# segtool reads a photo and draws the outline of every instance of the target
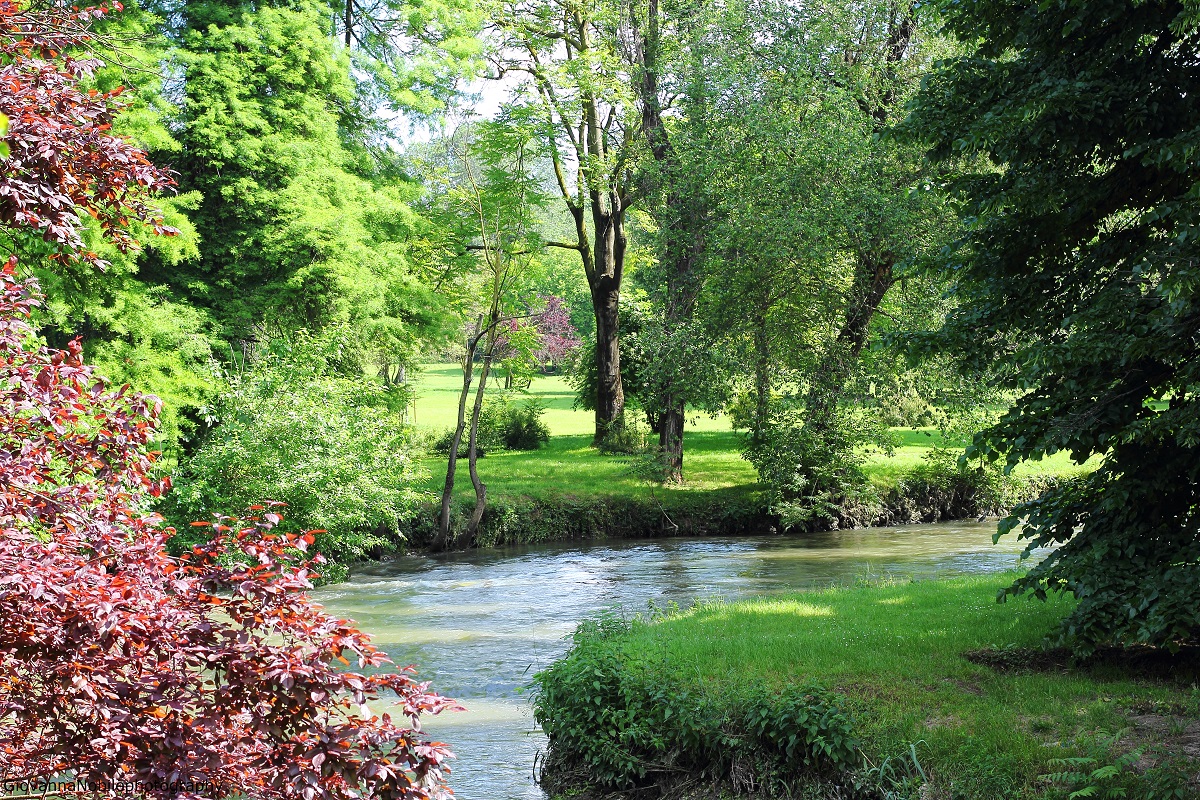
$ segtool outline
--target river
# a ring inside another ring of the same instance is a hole
[[[869,574],[925,577],[996,571],[1015,566],[1021,547],[1011,535],[992,545],[995,522],[969,522],[846,531],[795,537],[773,536],[557,544],[432,556],[414,556],[357,570],[350,581],[316,591],[316,598],[333,614],[355,620],[399,665],[416,664],[437,691],[460,701],[469,710],[426,720],[426,729],[436,738],[450,743],[457,755],[450,784],[461,800],[532,800],[544,797],[532,778],[535,756],[545,742],[532,718],[524,693],[532,675],[563,653],[576,623],[599,610],[619,606],[631,614],[673,601],[686,604],[695,597],[743,598],[829,585]]]

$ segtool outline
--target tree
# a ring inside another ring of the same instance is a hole
[[[462,252],[478,256],[466,258],[468,268],[478,272],[460,276],[460,282],[472,284],[467,295],[466,316],[475,316],[467,331],[461,362],[463,381],[458,403],[457,420],[450,444],[446,476],[441,496],[438,534],[432,546],[441,550],[450,545],[451,510],[459,452],[464,432],[467,436],[468,469],[475,493],[475,506],[463,535],[465,545],[474,544],[487,502],[486,485],[480,478],[477,465],[480,424],[488,379],[503,335],[509,323],[528,316],[512,312],[512,290],[530,258],[530,213],[533,208],[530,182],[512,177],[523,172],[520,165],[524,158],[520,140],[513,148],[486,146],[489,138],[508,139],[504,126],[483,125],[483,147],[472,135],[466,152],[456,153],[456,174],[449,176],[447,199],[456,207],[450,212],[462,234]],[[468,417],[467,404],[474,377],[476,355],[482,356],[473,405]],[[510,155],[518,164],[506,164]]]
[[[557,369],[570,360],[581,344],[579,334],[571,321],[569,312],[562,298],[553,295],[539,298],[545,308],[532,318],[538,334],[538,345],[534,355],[537,364],[544,372]]]
[[[720,390],[714,391],[712,348],[703,345],[694,317],[702,286],[701,262],[704,257],[710,210],[699,173],[686,170],[675,140],[696,133],[689,128],[708,125],[706,110],[711,90],[707,81],[709,50],[703,34],[710,8],[692,3],[673,4],[650,0],[644,5],[631,3],[629,13],[638,100],[641,112],[639,137],[650,158],[638,175],[645,193],[652,199],[651,208],[657,227],[658,257],[653,277],[645,275],[661,311],[656,325],[642,327],[642,343],[650,347],[642,382],[646,396],[641,399],[659,436],[659,455],[665,482],[683,481],[684,425],[687,405],[699,402],[715,410],[725,398]],[[683,118],[674,127],[668,124],[668,115],[674,112]]]
[[[126,797],[134,791],[155,797],[443,798],[446,748],[417,734],[418,715],[453,707],[403,671],[388,670],[388,658],[347,622],[328,617],[304,595],[319,560],[303,556],[313,535],[276,535],[279,513],[259,506],[245,519],[216,516],[213,540],[176,561],[165,554],[170,529],[161,529],[146,503],[169,488],[169,480],[156,478],[156,455],[147,450],[157,426],[158,402],[124,387],[114,390],[83,363],[78,341],[62,352],[39,346],[28,320],[39,301],[36,283],[20,283],[12,257],[0,275],[0,632],[0,670],[6,676],[0,698],[0,773],[25,779],[49,796],[75,796],[81,786],[101,797]],[[370,710],[367,703],[384,701],[384,692],[394,692],[408,728]],[[348,653],[370,675],[341,668]]]
[[[553,166],[555,185],[573,222],[573,241],[545,243],[578,252],[589,287],[596,328],[596,387],[594,443],[598,444],[610,430],[622,427],[625,399],[621,376],[619,342],[619,308],[627,245],[626,216],[637,195],[633,176],[635,128],[639,123],[634,109],[629,67],[616,34],[621,9],[605,0],[593,0],[561,6],[540,0],[500,0],[488,6],[485,40],[489,46],[487,57],[494,79],[519,78],[515,99],[505,105],[504,115],[513,125],[533,132]]]
[[[108,91],[89,91],[81,84],[92,77],[101,64],[97,59],[72,55],[72,49],[85,47],[93,38],[89,25],[104,15],[103,9],[70,10],[57,6],[42,10],[24,10],[15,2],[0,3],[0,110],[8,119],[7,143],[8,155],[0,164],[0,245],[9,253],[32,257],[44,255],[56,261],[80,261],[103,268],[103,259],[84,247],[82,212],[95,218],[104,237],[123,251],[137,247],[129,229],[131,220],[149,225],[155,234],[177,234],[146,201],[148,194],[175,185],[168,172],[153,165],[143,151],[111,132],[114,117],[124,106],[121,86]]]
[[[1017,528],[1029,549],[1059,544],[1007,593],[1065,591],[1080,600],[1060,633],[1084,653],[1104,642],[1176,645],[1200,632],[1197,586],[1200,575],[1200,321],[1200,238],[1198,133],[1200,129],[1200,18],[1193,5],[1172,0],[1029,3],[972,0],[943,6],[948,30],[975,45],[965,54],[944,63],[928,78],[908,127],[931,143],[931,156],[940,162],[968,159],[973,168],[954,184],[968,229],[945,263],[960,303],[935,337],[917,341],[953,352],[966,367],[996,367],[1005,387],[1020,394],[1000,422],[978,436],[968,454],[1015,463],[1066,450],[1076,462],[1101,459],[1094,473],[1054,488],[1003,521],[1001,535]]]
[[[381,346],[380,369],[394,376],[402,359],[412,354],[411,338],[418,338],[437,297],[419,290],[422,265],[410,256],[427,236],[426,223],[411,211],[421,188],[404,177],[396,156],[362,129],[363,98],[345,51],[331,39],[328,6],[316,0],[287,3],[216,3],[194,0],[170,18],[176,25],[173,59],[180,71],[179,109],[172,122],[182,149],[160,155],[177,170],[181,189],[203,195],[191,218],[203,233],[198,260],[176,266],[151,259],[142,267],[143,280],[167,284],[180,297],[208,311],[218,323],[220,336],[229,343],[270,338],[303,327],[315,333],[327,325],[351,321]]]

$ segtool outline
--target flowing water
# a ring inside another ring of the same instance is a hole
[[[1020,546],[1011,535],[992,546],[995,523],[951,523],[836,532],[798,537],[777,536],[626,541],[591,544],[558,544],[433,556],[415,556],[358,570],[350,580],[315,593],[330,612],[356,621],[399,665],[416,664],[438,692],[457,699],[469,710],[426,720],[426,729],[436,738],[450,743],[457,754],[450,783],[461,800],[520,800],[544,797],[533,781],[534,759],[545,741],[531,716],[524,690],[533,674],[565,652],[568,636],[581,619],[617,605],[632,613],[672,601],[684,604],[695,598],[759,596],[850,581],[865,574],[928,577],[1002,570],[1016,565]]]

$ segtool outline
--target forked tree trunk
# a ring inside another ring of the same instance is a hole
[[[478,475],[477,466],[477,448],[479,425],[488,377],[496,346],[497,319],[494,313],[488,329],[487,342],[480,372],[480,379],[476,393],[470,421],[468,447],[468,461],[469,473],[476,496],[475,507],[463,536],[463,545],[469,547],[475,544],[479,528],[486,505],[487,488]]]
[[[459,449],[467,423],[466,408],[473,377],[475,351],[478,345],[480,324],[467,340],[467,351],[462,362],[463,380],[458,406],[456,429],[452,439],[448,461],[447,472],[442,492],[438,532],[430,549],[440,552],[448,548],[450,542],[451,510]]]

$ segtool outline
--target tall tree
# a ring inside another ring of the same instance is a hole
[[[146,279],[164,283],[214,316],[226,341],[258,339],[302,327],[314,330],[346,320],[372,335],[364,348],[377,341],[383,350],[374,360],[393,377],[400,361],[412,353],[410,339],[425,320],[432,296],[420,290],[420,268],[409,255],[426,236],[425,224],[411,209],[421,188],[405,178],[396,159],[363,126],[363,99],[344,49],[330,39],[329,7],[316,0],[262,4],[193,1],[177,15],[177,136],[183,147],[162,157],[178,171],[181,188],[203,196],[191,217],[203,233],[199,260],[176,267],[151,259],[142,270]]]
[[[682,482],[686,406],[711,397],[713,364],[708,347],[699,347],[693,317],[701,287],[700,262],[704,256],[707,210],[701,174],[686,170],[674,141],[668,114],[682,115],[682,126],[707,125],[708,85],[705,43],[697,33],[704,30],[710,11],[704,4],[649,1],[629,4],[631,64],[641,113],[639,137],[649,157],[638,173],[644,191],[651,199],[651,211],[657,223],[658,261],[654,274],[645,276],[661,309],[657,325],[642,334],[653,347],[642,382],[652,396],[643,398],[658,436],[663,479],[668,482]]]
[[[597,371],[594,442],[599,443],[609,431],[623,425],[625,395],[621,376],[619,342],[619,307],[627,248],[626,214],[637,197],[633,173],[634,139],[640,120],[634,104],[629,68],[616,35],[621,7],[603,0],[563,3],[552,0],[501,0],[487,6],[485,35],[492,78],[518,81],[513,100],[505,105],[504,114],[511,121],[535,132],[553,166],[555,184],[573,223],[573,241],[546,243],[578,252],[589,288],[596,328],[595,366]]]
[[[1169,0],[1134,3],[1100,0],[1047,3],[971,0],[943,5],[949,31],[973,45],[967,54],[942,64],[924,86],[910,128],[931,140],[935,160],[971,157],[977,167],[955,183],[968,229],[945,266],[961,302],[934,341],[970,367],[996,367],[1019,398],[998,424],[978,436],[970,453],[1014,464],[1065,450],[1080,464],[1093,456],[1103,459],[1091,475],[1061,485],[1016,510],[1000,527],[1005,534],[1024,522],[1019,534],[1032,548],[1060,544],[1009,589],[1009,593],[1063,591],[1079,599],[1061,634],[1084,652],[1104,642],[1175,645],[1200,634],[1200,399],[1200,238],[1200,61],[1200,15],[1193,4]]]

